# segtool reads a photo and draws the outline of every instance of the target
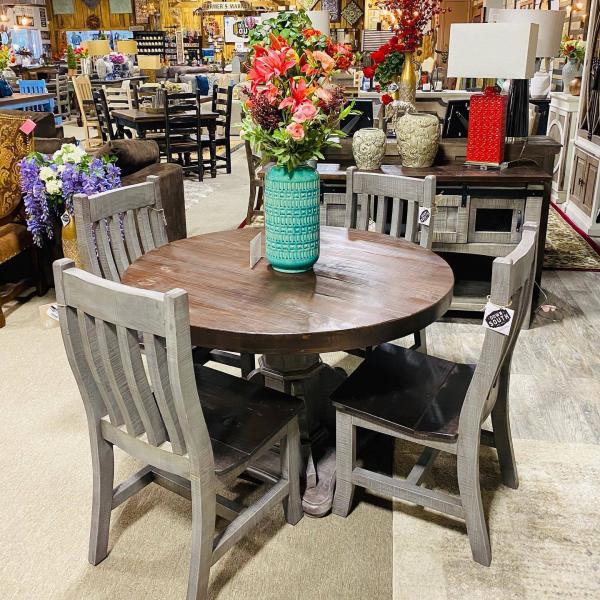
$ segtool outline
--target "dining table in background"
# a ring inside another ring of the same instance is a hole
[[[129,128],[135,130],[140,139],[144,139],[147,133],[159,130],[164,130],[165,126],[165,116],[163,112],[156,113],[134,108],[132,109],[115,109],[111,111],[111,115],[115,122],[120,137],[124,137],[125,128]],[[207,111],[200,114],[201,127],[205,127],[208,133],[210,143],[209,147],[210,153],[211,173],[211,177],[215,178],[217,174],[216,148],[214,144],[216,136],[217,121],[219,114],[215,112]],[[195,114],[190,114],[190,119],[196,119]],[[182,115],[178,115],[178,119],[181,119]]]
[[[127,269],[122,280],[126,284],[159,291],[181,288],[189,293],[191,338],[196,346],[260,355],[258,367],[248,378],[302,398],[305,406],[300,422],[302,437],[308,459],[307,474],[314,474],[313,456],[317,460],[334,440],[334,423],[328,420],[333,413],[329,397],[346,376],[321,360],[320,353],[362,349],[413,334],[438,320],[450,306],[454,281],[452,270],[442,258],[421,246],[383,234],[323,226],[321,230],[321,254],[312,271],[299,274],[285,274],[273,270],[264,258],[252,269],[249,265],[249,243],[261,230],[250,228],[205,234],[167,244],[142,256]],[[333,485],[327,494],[333,495]]]
[[[16,92],[9,96],[0,98],[0,109],[26,110],[48,102],[50,100],[55,98],[55,95],[50,93],[22,93]]]

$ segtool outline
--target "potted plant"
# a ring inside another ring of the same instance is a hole
[[[66,60],[67,64],[68,74],[71,78],[77,74],[77,56],[72,46],[69,44],[66,50]]]
[[[265,159],[274,163],[265,175],[265,221],[266,255],[274,270],[292,273],[304,272],[312,268],[319,255],[319,177],[314,165],[314,159],[324,159],[323,148],[340,146],[338,140],[345,135],[339,129],[340,120],[352,113],[352,105],[346,103],[343,88],[332,83],[332,75],[337,71],[346,69],[355,61],[350,46],[336,43],[313,28],[305,12],[295,13],[281,13],[276,18],[264,21],[251,30],[250,39],[253,44],[248,75],[250,82],[244,103],[245,117],[242,124],[242,134]]]
[[[586,43],[581,40],[565,36],[561,42],[560,51],[560,56],[567,58],[562,71],[563,91],[568,91],[572,80],[582,75],[582,69],[586,48]]]
[[[73,195],[79,193],[89,195],[113,189],[121,185],[120,170],[114,163],[114,157],[95,157],[88,154],[80,147],[73,144],[63,144],[61,148],[50,157],[36,152],[30,154],[21,161],[20,167],[21,189],[23,194],[27,226],[36,245],[42,247],[53,241],[62,245],[62,253],[66,256],[78,261],[77,245],[73,215]],[[55,250],[54,254],[59,255],[60,251]]]

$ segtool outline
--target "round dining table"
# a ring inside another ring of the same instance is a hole
[[[345,376],[341,369],[333,369],[321,360],[320,353],[362,349],[401,338],[422,330],[440,318],[450,306],[454,282],[451,266],[432,251],[410,242],[383,234],[335,227],[321,227],[320,258],[310,272],[289,274],[274,271],[265,258],[250,267],[250,243],[262,230],[251,228],[215,232],[173,242],[144,254],[126,269],[122,282],[133,286],[164,292],[176,287],[188,291],[192,344],[200,347],[261,355],[256,369],[248,378],[303,399],[305,408],[300,419],[302,441],[308,448],[307,487],[318,485],[311,456],[322,456],[322,447],[335,436],[326,424],[332,412],[329,397]]]

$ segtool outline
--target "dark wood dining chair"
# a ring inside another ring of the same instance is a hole
[[[511,361],[516,342],[529,308],[529,300],[533,283],[537,231],[534,223],[526,223],[521,241],[511,254],[494,260],[490,301],[499,309],[489,320],[492,326],[505,323],[509,333],[487,328],[478,365],[456,363],[390,344],[379,345],[331,397],[336,409],[337,484],[333,508],[335,515],[347,516],[351,507],[354,489],[357,485],[391,497],[420,505],[465,520],[474,560],[488,567],[491,562],[491,547],[481,498],[479,464],[480,443],[493,446],[497,451],[504,484],[512,488],[519,487],[509,422],[509,396]],[[398,480],[357,466],[356,437],[358,428],[374,431],[426,446],[406,480]],[[457,455],[459,497],[421,486],[439,452]],[[482,429],[483,423],[491,413],[493,431]],[[509,311],[515,311],[508,326]]]
[[[287,523],[295,524],[303,517],[300,494],[300,444],[298,414],[303,402],[284,394],[209,368],[192,364],[188,298],[186,291],[176,289],[163,293],[128,287],[74,268],[74,263],[64,258],[54,263],[57,305],[65,350],[85,407],[91,444],[93,479],[92,513],[88,561],[95,566],[107,557],[111,512],[153,481],[192,500],[192,541],[187,600],[207,599],[210,567],[279,503],[283,503]],[[219,492],[235,482],[253,460],[270,450],[276,442],[280,444],[281,476],[257,501],[238,511],[237,504],[220,496]],[[146,466],[122,483],[114,487],[114,445]],[[231,521],[219,534],[215,533],[216,514]],[[138,341],[141,336],[145,345],[146,371]]]
[[[419,244],[428,249],[432,249],[436,179],[433,175],[422,178],[415,178],[372,172],[360,171],[355,167],[348,167],[346,179],[346,192],[325,194],[321,207],[322,224],[365,230],[370,229]],[[414,333],[414,348],[427,353],[426,330]],[[388,227],[388,217],[391,212],[391,221]],[[419,219],[425,215],[429,217],[425,220]]]
[[[110,112],[105,93],[103,89],[94,89],[92,93],[98,121],[99,128],[103,142],[113,141],[119,139]]]
[[[169,93],[164,91],[165,138],[165,150],[167,162],[174,162],[181,165],[185,173],[190,171],[198,173],[198,180],[203,181],[204,165],[202,151],[202,139],[200,115],[200,107],[197,101],[196,94],[190,93]]]
[[[74,195],[73,202],[79,252],[83,267],[88,271],[98,276],[119,283],[128,266],[143,254],[168,243],[164,213],[162,206],[159,180],[158,176],[149,176],[146,182],[116,189],[91,196],[80,194]],[[220,350],[195,347],[194,352],[194,361],[198,364],[214,361],[241,369],[242,376],[247,377],[255,368],[256,361],[253,354],[237,354]]]
[[[225,167],[227,175],[231,173],[231,123],[234,85],[230,84],[227,88],[223,88],[216,84],[213,87],[212,112],[219,115],[216,120],[217,132],[214,142],[215,148],[224,148],[224,154],[216,153],[217,168]],[[202,145],[206,148],[210,148],[210,139],[208,135],[204,135],[202,139]],[[205,166],[210,166],[210,160],[205,160]]]

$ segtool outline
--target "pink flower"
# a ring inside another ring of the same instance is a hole
[[[330,72],[335,66],[335,60],[325,52],[317,50],[312,53],[312,57],[318,62],[320,63],[325,73]]]
[[[307,87],[305,79],[300,79],[296,82],[292,78],[289,82],[290,86],[290,95],[282,100],[278,107],[281,111],[285,108],[290,107],[293,113],[305,100],[309,91]]]
[[[306,101],[300,104],[293,114],[293,120],[297,123],[302,123],[315,117],[317,113],[316,107],[309,101]]]
[[[293,140],[298,141],[303,140],[305,135],[303,127],[300,123],[295,122],[290,124],[286,127],[286,131],[289,133]]]
[[[332,93],[328,90],[322,87],[318,87],[315,91],[315,96],[321,100],[326,103],[330,102],[332,99]]]

